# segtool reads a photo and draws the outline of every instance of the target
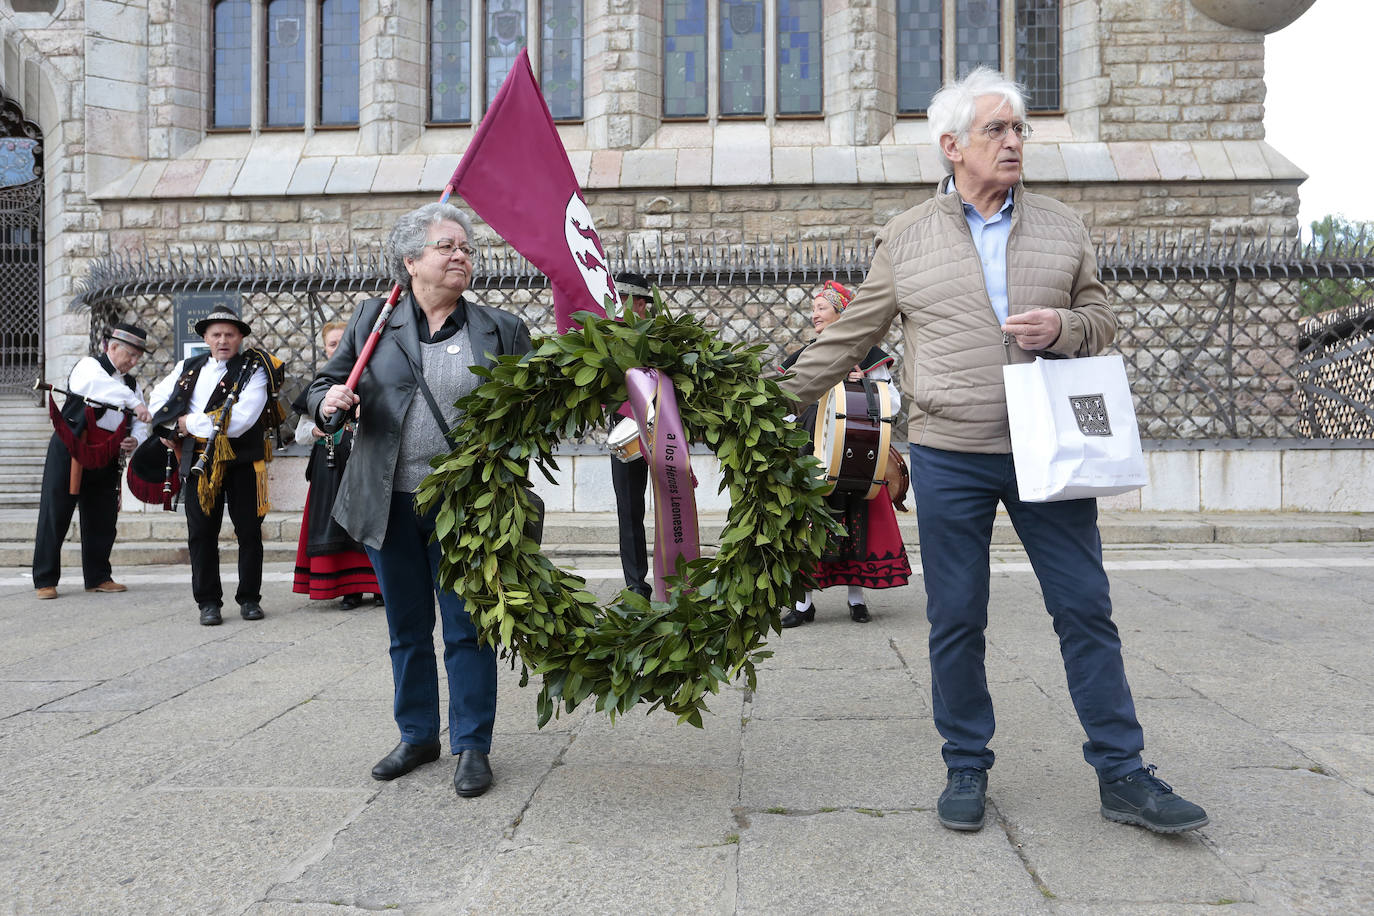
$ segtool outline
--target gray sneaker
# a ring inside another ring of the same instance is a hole
[[[1165,834],[1181,833],[1208,825],[1209,819],[1203,808],[1184,799],[1174,793],[1171,786],[1154,775],[1156,767],[1152,764],[1111,782],[1099,779],[1099,786],[1102,816],[1110,821],[1141,826],[1152,831]]]
[[[985,816],[985,799],[988,782],[988,773],[986,769],[976,768],[957,768],[948,771],[946,788],[939,797],[937,811],[939,822],[948,829],[963,831],[977,831],[983,827]]]

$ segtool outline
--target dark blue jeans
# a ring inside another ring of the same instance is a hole
[[[1143,736],[1124,671],[1120,639],[1112,619],[1108,580],[1103,565],[1095,499],[1030,504],[1019,499],[1012,455],[951,452],[913,445],[910,454],[930,629],[929,644],[935,724],[945,740],[942,753],[948,767],[991,767],[995,756],[988,747],[996,725],[984,667],[990,572],[990,544],[998,501],[1004,504],[1035,571],[1058,638],[1071,698],[1088,739],[1083,746],[1084,757],[1105,779],[1115,779],[1140,767]]]
[[[439,740],[440,707],[434,646],[435,602],[437,597],[444,644],[444,660],[448,678],[450,748],[456,754],[469,749],[490,752],[496,705],[496,655],[492,646],[481,647],[462,598],[438,587],[439,546],[430,540],[434,530],[433,518],[417,515],[412,494],[392,493],[386,535],[381,549],[366,548],[385,601],[395,690],[394,713],[403,741],[417,745]]]

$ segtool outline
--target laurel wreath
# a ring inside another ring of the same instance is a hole
[[[769,630],[781,632],[779,610],[815,584],[814,575],[827,531],[838,530],[826,510],[817,459],[797,457],[808,435],[789,420],[796,401],[761,373],[762,346],[723,341],[692,316],[670,314],[659,300],[644,318],[623,323],[579,312],[580,329],[538,339],[529,355],[501,357],[490,369],[473,369],[488,380],[463,400],[452,453],[436,459],[416,498],[422,511],[436,510],[436,537],[441,549],[440,583],[462,595],[481,639],[520,659],[523,687],[532,674],[543,678],[538,700],[538,725],[546,725],[560,704],[568,713],[594,695],[597,709],[619,715],[644,702],[700,727],[706,698],[743,673],[751,689],[756,683],[755,663],[772,654],[762,649]],[[599,607],[583,578],[552,564],[526,528],[535,513],[528,472],[531,463],[556,484],[554,450],[560,439],[580,436],[606,423],[606,405],[627,401],[625,372],[633,367],[652,367],[671,375],[688,439],[708,444],[718,458],[730,507],[717,552],[686,565],[685,575],[669,577],[667,602],[652,602],[625,589],[613,605]]]

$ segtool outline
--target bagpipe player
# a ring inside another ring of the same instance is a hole
[[[67,398],[60,411],[50,408],[54,429],[45,460],[32,572],[37,599],[58,598],[61,548],[75,511],[79,508],[83,576],[86,592],[119,593],[128,589],[113,580],[110,557],[115,539],[121,489],[121,459],[148,437],[150,412],[131,372],[145,353],[151,350],[145,330],[133,324],[117,323],[106,331],[100,355],[79,360],[67,381]]]
[[[243,347],[252,327],[229,308],[219,308],[195,324],[209,351],[178,362],[154,389],[151,399],[152,425],[164,446],[176,452],[186,486],[184,499],[192,573],[192,589],[202,626],[221,625],[222,589],[219,566],[219,536],[226,504],[238,542],[238,581],[235,597],[243,620],[262,620],[261,593],[263,551],[261,522],[268,509],[266,463],[272,456],[267,436],[283,417],[278,395],[284,374],[281,361],[263,349]]]

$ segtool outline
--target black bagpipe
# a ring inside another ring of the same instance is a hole
[[[157,435],[152,435],[135,450],[129,461],[127,472],[127,481],[130,492],[140,501],[150,505],[161,505],[164,511],[175,511],[182,484],[178,458],[175,450],[167,447]]]
[[[95,470],[106,467],[114,461],[122,461],[121,443],[129,434],[132,410],[123,405],[109,404],[36,379],[32,390],[47,392],[49,416],[55,432],[71,456],[71,468],[69,478],[69,494],[75,496],[80,492],[83,469]],[[78,399],[83,403],[86,416],[80,432],[73,431],[61,409],[57,407],[53,394],[59,394]],[[97,427],[94,411],[98,409],[119,411],[123,416],[120,425],[112,432]]]
[[[211,433],[190,470],[189,476],[203,475],[216,457],[216,452],[227,447],[225,433],[231,418],[233,409],[243,388],[249,383],[262,358],[250,350],[245,357],[239,376],[230,388],[214,422]]]
[[[162,505],[164,511],[175,511],[183,488],[182,461],[185,438],[178,435],[173,428],[160,428],[137,448],[130,459],[127,478],[130,492],[142,502],[152,505]],[[269,375],[269,401],[263,412],[274,411],[269,419],[275,419],[281,408],[276,404],[272,375],[275,370],[270,355],[256,348],[247,348],[239,376],[231,387],[217,416],[211,433],[187,475],[200,478],[212,466],[216,451],[227,446],[225,434],[229,424],[233,405],[257,368],[262,367]],[[168,448],[159,435],[174,442],[174,448]]]

